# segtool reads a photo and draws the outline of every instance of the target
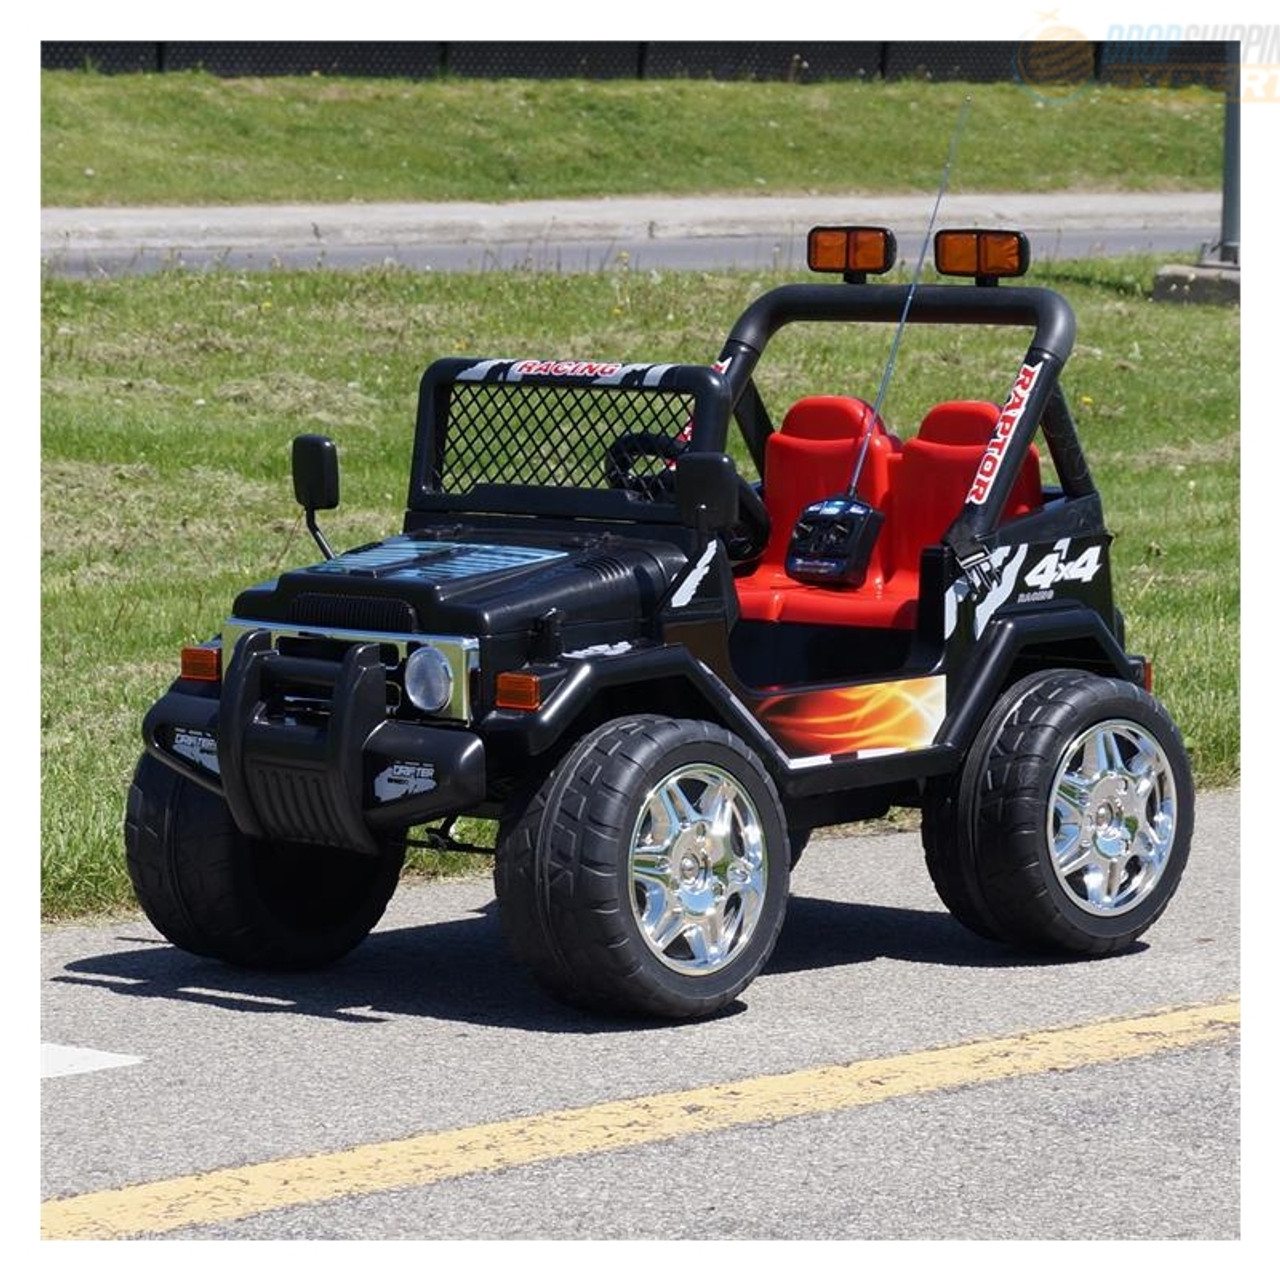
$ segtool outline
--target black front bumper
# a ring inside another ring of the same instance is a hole
[[[144,719],[143,734],[147,750],[195,782],[221,792],[239,829],[250,837],[324,845],[376,854],[390,834],[436,817],[467,812],[484,800],[486,785],[485,751],[481,738],[467,731],[389,719],[386,672],[377,642],[355,645],[337,662],[287,656],[273,649],[269,632],[255,631],[243,636],[226,671],[218,699],[172,690],[155,704]],[[319,724],[279,714],[279,696],[282,690],[314,692],[328,702],[331,713]]]

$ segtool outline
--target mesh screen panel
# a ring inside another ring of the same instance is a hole
[[[480,484],[491,483],[601,489],[625,486],[653,495],[669,492],[670,462],[683,446],[683,437],[693,412],[693,398],[687,395],[523,385],[455,384],[450,397],[443,463],[430,478],[431,487],[448,494],[464,494]]]

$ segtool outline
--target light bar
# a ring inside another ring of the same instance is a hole
[[[943,275],[973,277],[982,282],[993,283],[999,279],[1024,275],[1030,264],[1029,242],[1025,234],[1019,231],[980,229],[950,229],[938,231],[934,238],[934,257],[936,270]]]
[[[807,259],[809,268],[816,272],[837,272],[860,277],[870,274],[882,274],[892,267],[896,259],[896,239],[892,231],[882,227],[814,227],[808,233]]]

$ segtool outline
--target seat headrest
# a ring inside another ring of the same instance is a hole
[[[952,401],[938,404],[927,413],[919,429],[918,438],[940,444],[961,445],[987,445],[1000,414],[1000,408],[991,402],[971,401]]]
[[[807,397],[796,402],[786,413],[780,429],[784,435],[814,440],[847,440],[860,438],[874,421],[883,430],[883,422],[874,413],[873,406],[860,398],[845,396],[828,395]]]

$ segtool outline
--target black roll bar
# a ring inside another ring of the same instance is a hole
[[[1064,297],[1048,289],[1023,286],[923,285],[915,288],[906,322],[911,324],[986,325],[1032,328],[1034,332],[1022,364],[1037,373],[1005,446],[1011,456],[1024,452],[1038,428],[1043,429],[1065,496],[1072,499],[1096,494],[1070,412],[1058,385],[1059,372],[1072,352],[1076,328],[1074,312]],[[770,339],[785,325],[797,322],[899,323],[910,292],[910,285],[862,284],[797,284],[780,286],[761,296],[746,309],[730,331],[715,367],[725,372],[737,421],[756,466],[763,472],[764,445],[772,427],[753,381],[753,373]],[[993,531],[1015,477],[1016,467],[1000,467],[985,498],[966,504],[957,524],[967,545]]]

